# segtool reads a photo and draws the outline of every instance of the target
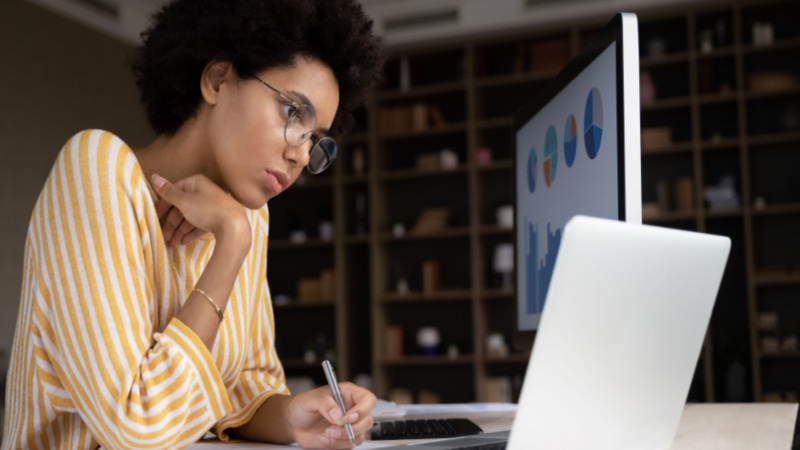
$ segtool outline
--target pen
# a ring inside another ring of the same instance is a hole
[[[328,383],[331,389],[333,397],[339,406],[343,414],[343,417],[346,417],[347,413],[341,394],[333,367],[329,361],[327,359],[321,363]],[[353,430],[351,424],[345,423],[345,427],[350,443],[355,447],[356,442]]]

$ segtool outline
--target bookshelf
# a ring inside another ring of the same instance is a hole
[[[342,140],[340,158],[329,173],[295,187],[271,201],[270,282],[273,294],[296,295],[296,281],[330,267],[338,275],[333,302],[326,306],[276,306],[279,350],[289,375],[311,376],[320,383],[317,365],[304,362],[301,346],[280,343],[312,341],[321,329],[334,352],[341,379],[370,373],[376,394],[386,399],[396,387],[416,394],[432,390],[445,402],[488,401],[484,387],[498,377],[508,377],[516,396],[529,357],[525,352],[491,357],[485,348],[488,333],[501,333],[510,344],[513,299],[491,267],[495,246],[513,241],[512,231],[496,225],[495,208],[509,201],[512,193],[511,122],[516,109],[535,95],[582,46],[609,18],[604,16],[596,21],[448,44],[396,49],[386,68],[387,82],[357,116],[357,128]],[[800,16],[800,4],[787,0],[711,2],[688,9],[663,9],[640,14],[641,71],[648,73],[657,90],[654,100],[642,104],[642,127],[669,129],[670,138],[649,143],[642,149],[643,201],[658,211],[644,221],[655,225],[731,236],[734,245],[689,396],[689,401],[747,401],[786,398],[800,390],[800,362],[797,349],[763,350],[763,337],[795,337],[800,327],[800,238],[800,168],[800,84],[776,90],[753,89],[754,75],[775,71],[800,77],[800,34],[789,18]],[[712,208],[704,197],[703,188],[716,185],[729,174],[739,202],[724,209]],[[423,208],[449,207],[448,227],[423,234],[410,233]],[[415,340],[416,331],[425,325],[438,327],[443,345],[436,356],[420,356]],[[455,167],[420,170],[417,163],[446,147],[458,158]],[[422,263],[434,260],[440,262],[439,291],[424,293]],[[391,326],[403,327],[403,355],[387,356],[386,329]],[[330,242],[319,239],[315,226],[326,208],[333,211],[334,235]],[[674,187],[683,178],[682,202],[659,202],[659,184]],[[752,30],[757,23],[773,24],[773,44],[754,43]],[[758,328],[759,315],[774,311],[781,319],[780,328],[771,334]],[[300,245],[288,240],[291,229],[302,228],[309,238]],[[409,294],[397,294],[400,278],[407,282]],[[536,55],[553,55],[546,64],[536,64]],[[491,148],[491,162],[478,154],[484,148]],[[459,354],[447,357],[446,348],[456,345]],[[711,48],[705,45],[708,30],[714,30]],[[395,110],[392,121],[385,118],[386,110]],[[364,161],[362,170],[357,170],[356,158]],[[394,233],[400,223],[406,233]]]

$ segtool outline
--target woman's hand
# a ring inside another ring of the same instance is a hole
[[[377,402],[375,395],[369,391],[346,381],[340,384],[340,389],[347,412],[347,416],[343,419],[341,411],[333,397],[330,388],[325,386],[297,395],[288,402],[286,414],[291,431],[298,445],[305,448],[347,449],[353,448],[344,427],[345,422],[351,424],[358,445],[364,442],[364,434],[369,431],[373,424],[371,413]]]
[[[156,206],[157,214],[161,223],[164,240],[170,247],[189,243],[210,231],[217,239],[231,239],[249,250],[251,238],[250,224],[242,206],[204,175],[200,174],[190,176],[173,184],[157,174],[153,174],[151,180],[156,191],[161,198]]]

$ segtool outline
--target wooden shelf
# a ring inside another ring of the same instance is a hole
[[[513,232],[513,228],[508,228],[502,227],[495,225],[481,225],[478,232],[482,235],[508,235],[510,236]]]
[[[333,247],[335,241],[325,241],[318,238],[310,238],[302,243],[295,243],[287,239],[279,239],[271,240],[267,243],[270,250],[286,249],[293,248],[291,249],[312,248],[320,248]]]
[[[693,148],[692,142],[677,142],[670,145],[666,147],[652,148],[646,149],[642,148],[641,152],[643,156],[648,155],[654,155],[674,153],[680,153],[691,152]]]
[[[390,375],[399,368],[429,366],[431,378],[455,369],[471,376],[451,381],[477,401],[483,401],[483,386],[487,377],[522,372],[530,354],[513,354],[507,358],[490,358],[485,354],[461,356],[453,361],[442,355],[431,357],[411,355],[386,360],[382,347],[386,325],[399,325],[409,332],[423,325],[408,315],[421,310],[452,310],[471,327],[448,329],[453,317],[433,318],[429,325],[440,326],[444,339],[458,340],[463,348],[478,349],[485,345],[486,334],[513,306],[513,291],[482,288],[491,284],[489,243],[514,241],[513,231],[484,222],[496,201],[513,196],[513,158],[500,158],[487,165],[476,165],[475,150],[486,145],[497,155],[511,156],[510,140],[513,117],[499,97],[515,98],[517,91],[533,92],[556,76],[559,70],[478,76],[480,52],[498,46],[505,50],[491,69],[496,69],[516,56],[510,50],[541,37],[521,34],[469,39],[436,47],[422,45],[427,71],[441,61],[450,61],[453,52],[463,55],[462,80],[374,92],[358,132],[342,138],[344,147],[359,145],[365,150],[369,173],[354,176],[348,160],[332,166],[333,178],[312,179],[300,189],[321,189],[302,195],[302,200],[330,188],[337,231],[334,243],[311,238],[305,244],[292,244],[287,239],[270,241],[273,262],[290,255],[284,249],[309,249],[296,258],[329,256],[342,281],[336,285],[336,304],[346,308],[327,306],[335,323],[336,354],[345,377],[371,370],[381,397],[400,384]],[[680,141],[661,148],[642,149],[642,158],[647,158],[643,186],[650,189],[655,181],[693,173],[696,190],[721,173],[736,173],[745,206],[729,211],[675,211],[644,219],[649,224],[724,233],[739,237],[731,262],[741,277],[726,277],[721,293],[731,305],[748,305],[738,316],[748,316],[771,291],[761,286],[800,285],[800,276],[759,276],[752,270],[755,256],[767,251],[754,229],[791,223],[800,215],[800,203],[769,206],[755,211],[749,194],[763,188],[764,175],[750,168],[750,160],[771,157],[764,150],[771,146],[786,148],[787,167],[800,166],[800,154],[791,157],[791,150],[800,144],[800,131],[750,135],[753,111],[780,103],[777,99],[800,96],[800,88],[771,93],[748,92],[747,75],[763,62],[765,67],[776,61],[793,57],[800,45],[800,37],[780,41],[766,48],[742,45],[742,39],[749,39],[749,6],[737,1],[705,9],[709,4],[647,14],[640,27],[651,37],[666,35],[672,53],[659,57],[640,58],[641,68],[652,73],[661,94],[679,94],[641,107],[644,122],[650,126],[671,126]],[[417,293],[401,297],[385,292],[396,280],[395,267],[416,275],[422,260],[441,259],[447,268],[458,262],[459,274],[446,273],[449,285],[473,287],[425,296]],[[383,131],[377,128],[378,108],[415,102],[438,103],[453,122],[431,129]],[[394,218],[416,217],[421,207],[452,206],[459,208],[458,225],[433,234],[394,236],[390,231]],[[454,171],[425,171],[387,168],[413,164],[413,155],[400,155],[405,147],[412,152],[434,150],[455,139],[466,142],[467,159]],[[718,15],[728,17],[733,45],[714,49],[708,54],[698,51],[697,33],[707,17]],[[708,401],[727,401],[713,396],[724,391],[713,385],[719,376],[712,337],[707,340],[700,361],[703,371],[702,389]],[[699,94],[698,65],[713,65],[715,82],[725,80],[734,91],[724,95],[714,92]],[[352,235],[355,193],[367,189],[368,234]],[[593,25],[577,24],[544,32],[546,38],[555,34],[569,36],[573,49],[578,48]],[[759,347],[748,348],[756,358],[749,370],[753,398],[760,400],[762,385]],[[371,333],[372,345],[354,352],[347,345],[351,333]],[[318,370],[320,363],[306,364],[299,358],[288,358],[286,368]],[[372,305],[369,319],[352,310],[349,302]],[[298,310],[300,314],[282,313],[286,319],[302,315],[306,306],[275,307],[275,311]],[[715,142],[706,138],[712,126],[729,136]],[[450,102],[463,102],[463,118],[449,110]],[[311,215],[307,202],[297,201],[296,213]],[[763,356],[767,358],[798,358],[793,353]],[[408,189],[407,202],[394,191]],[[738,332],[751,333],[747,319]],[[459,195],[457,205],[448,205],[449,197]],[[369,327],[357,329],[352,323],[371,323]],[[748,335],[755,346],[759,342],[756,333]],[[670,29],[680,20],[683,30]],[[702,198],[695,189],[693,201]],[[437,192],[424,191],[434,185]],[[774,0],[789,5],[788,0]]]
[[[701,142],[701,146],[702,150],[707,151],[711,151],[723,149],[728,149],[741,146],[741,139],[737,137],[729,137],[717,141],[713,140],[705,140]]]
[[[486,300],[507,299],[512,299],[514,294],[513,290],[497,289],[485,289],[480,292],[480,297]]]
[[[335,307],[335,302],[333,299],[329,299],[327,302],[313,303],[302,303],[296,302],[284,305],[274,305],[273,307],[275,311],[296,310],[318,309],[331,308]]]
[[[710,210],[706,211],[706,216],[708,219],[723,218],[733,218],[742,217],[744,213],[742,209],[738,208],[739,209],[727,210],[712,211]]]
[[[435,292],[427,295],[419,292],[410,292],[406,294],[386,293],[381,299],[381,303],[389,304],[396,303],[425,302],[454,301],[459,301],[470,300],[471,296],[471,291],[467,289],[459,289],[457,290],[444,290]]]
[[[560,69],[559,70],[555,70],[514,74],[508,74],[477,78],[475,80],[475,86],[480,88],[506,86],[531,82],[546,81],[552,79],[559,73]]]
[[[701,105],[707,105],[723,103],[731,103],[737,100],[737,91],[732,91],[728,94],[706,94],[698,96],[698,103]]]
[[[751,213],[755,216],[784,215],[787,214],[800,214],[800,203],[794,203],[792,204],[783,204],[769,205],[761,209],[753,209]]]
[[[520,363],[528,363],[530,359],[530,352],[523,353],[512,353],[505,357],[494,357],[486,356],[484,362],[492,365],[497,364]]]
[[[795,352],[788,351],[768,352],[761,350],[759,355],[763,359],[800,359],[800,351],[793,351]]]
[[[440,83],[423,86],[413,87],[407,90],[401,90],[379,91],[376,95],[376,99],[380,101],[407,99],[413,99],[419,97],[427,97],[435,95],[454,93],[465,89],[465,82],[462,80]]]
[[[430,233],[418,234],[408,231],[402,236],[396,236],[390,232],[384,232],[379,235],[379,242],[395,242],[421,240],[427,240],[449,238],[457,238],[469,236],[469,227],[457,227],[455,228],[449,228],[441,231]]]
[[[718,58],[731,57],[735,56],[735,46],[727,46],[725,47],[715,48],[710,52],[706,53],[701,51],[693,51],[692,56],[699,60],[713,59]]]
[[[387,358],[382,360],[381,364],[385,366],[422,366],[445,365],[470,365],[474,363],[474,357],[471,355],[462,355],[454,359],[450,358],[447,356],[436,355],[434,356],[405,356],[398,358],[389,359]]]
[[[672,53],[661,56],[640,58],[640,68],[647,68],[684,63],[688,63],[689,57],[689,52],[680,52],[678,53]]]
[[[496,160],[487,165],[480,165],[476,166],[477,170],[481,172],[500,171],[505,170],[509,170],[513,168],[513,163],[511,159],[499,159],[501,160]]]
[[[396,140],[417,138],[441,135],[461,133],[466,131],[466,124],[462,122],[437,127],[433,127],[429,129],[420,131],[411,130],[384,132],[379,133],[379,139],[384,141],[389,140]]]
[[[790,50],[795,50],[800,49],[800,38],[790,38],[792,39],[787,39],[775,41],[772,45],[764,46],[746,45],[742,47],[742,52],[746,55],[753,55]]]
[[[643,217],[643,222],[649,224],[660,224],[672,222],[684,221],[697,219],[697,211],[673,211],[671,212],[661,212],[658,216],[652,217]]]
[[[755,280],[755,284],[762,286],[787,285],[791,285],[800,284],[800,275],[756,275]]]
[[[462,164],[458,167],[453,169],[425,170],[417,169],[407,169],[379,172],[377,176],[379,180],[401,180],[430,177],[438,177],[454,175],[465,174],[468,172],[468,167]]]
[[[344,244],[369,244],[369,235],[367,234],[362,235],[346,235],[344,238]]]
[[[766,91],[754,92],[750,91],[745,94],[745,98],[748,100],[756,100],[774,98],[779,97],[783,97],[800,96],[800,88],[794,88],[792,89],[786,89],[780,90]]]
[[[691,101],[690,97],[676,97],[678,98],[660,99],[655,101],[651,103],[641,106],[641,109],[643,112],[648,111],[659,111],[667,109],[686,108],[690,107]]]
[[[768,145],[788,143],[792,143],[800,141],[800,132],[786,132],[784,133],[780,133],[756,135],[752,135],[748,136],[748,142],[750,146],[763,145]]]

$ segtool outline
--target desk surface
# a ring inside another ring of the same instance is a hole
[[[798,404],[690,404],[685,407],[672,450],[791,450],[798,409]],[[474,421],[487,432],[501,431],[510,429],[515,412],[490,412],[488,413],[466,413],[427,415],[423,417],[445,417],[452,416],[467,417]],[[204,442],[192,445],[190,450],[253,449],[266,450],[271,449],[276,450],[296,447],[246,443],[232,444],[208,443]],[[372,441],[363,448],[379,449],[382,444],[397,445],[408,441]]]
[[[798,409],[798,404],[786,404],[754,403],[752,404],[690,404],[685,407],[676,435],[672,450],[773,450],[791,450]],[[489,413],[459,413],[457,416],[470,418],[487,432],[503,431],[510,429],[515,412],[491,412]],[[424,415],[433,418],[455,416],[452,414]],[[421,442],[420,441],[391,441],[395,445],[402,443]],[[372,441],[376,443],[388,443],[389,441]]]

